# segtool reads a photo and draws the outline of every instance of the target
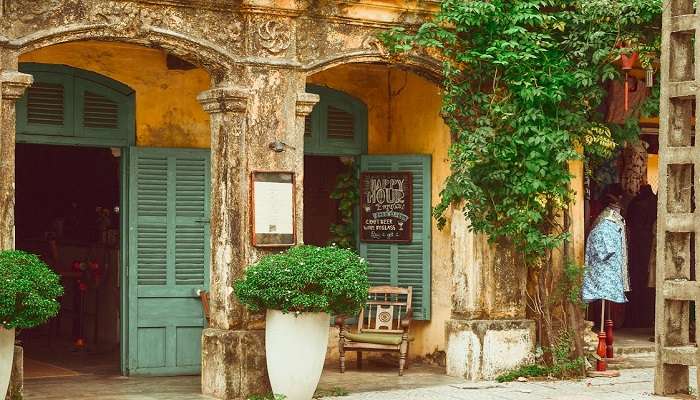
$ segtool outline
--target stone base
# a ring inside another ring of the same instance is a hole
[[[523,364],[533,361],[536,337],[535,322],[531,320],[458,320],[452,319],[446,322],[446,332],[447,374],[451,376],[462,377],[468,380],[490,380]]]
[[[219,399],[232,400],[244,400],[254,394],[266,394],[271,392],[267,372],[265,353],[265,334],[264,330],[248,331],[233,331],[208,328],[204,330],[202,338],[202,371],[201,378],[203,394]]]
[[[13,363],[9,385],[5,400],[21,400],[23,397],[23,348],[19,346],[14,347]]]

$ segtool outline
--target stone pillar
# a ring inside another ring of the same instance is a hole
[[[244,215],[247,187],[245,163],[246,147],[246,112],[250,95],[247,91],[230,86],[212,89],[197,96],[204,109],[210,114],[211,128],[211,166],[212,170],[211,223],[210,324],[203,332],[202,345],[202,393],[223,399],[245,399],[249,394],[269,392],[264,351],[264,331],[247,329],[245,308],[236,301],[232,289],[235,280],[242,275],[246,264],[245,242],[247,225]]]
[[[526,307],[526,269],[519,265],[511,248],[504,244],[489,244],[486,238],[469,231],[468,224],[459,208],[455,208],[451,221],[452,237],[453,286],[452,317],[446,324],[446,338],[447,374],[471,380],[492,379],[500,374],[532,360],[536,336],[534,321],[525,319]]]
[[[14,215],[15,193],[15,150],[16,128],[15,105],[18,98],[23,94],[25,90],[34,81],[31,75],[20,73],[15,70],[2,70],[0,74],[0,249],[14,249]]]
[[[303,238],[303,167],[304,119],[318,100],[318,95],[303,93],[304,81],[303,75],[293,71],[255,66],[248,68],[235,78],[247,89],[229,85],[216,87],[199,95],[198,99],[210,116],[212,136],[211,144],[212,186],[211,251],[212,255],[210,297],[210,325],[202,334],[202,393],[221,399],[245,399],[252,394],[264,394],[270,391],[266,367],[263,316],[249,313],[236,299],[232,287],[236,280],[241,277],[247,267],[269,251],[253,247],[251,239],[249,194],[250,172],[258,170],[293,171],[296,176],[296,225],[298,242]],[[282,151],[277,152],[270,148],[272,142],[281,143]]]

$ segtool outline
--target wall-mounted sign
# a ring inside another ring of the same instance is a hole
[[[293,172],[263,171],[254,171],[251,175],[251,207],[252,241],[254,246],[263,247],[284,247],[296,245],[295,220],[295,180]]]
[[[364,242],[410,243],[412,239],[412,176],[410,172],[363,172],[360,177],[360,240]]]

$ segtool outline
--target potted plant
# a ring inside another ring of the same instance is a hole
[[[366,300],[369,286],[367,274],[367,263],[353,251],[332,246],[320,247],[301,245],[280,253],[267,255],[247,269],[244,276],[233,286],[238,299],[254,312],[266,310],[266,353],[268,372],[274,395],[284,395],[287,400],[311,400],[322,372],[327,347],[331,315],[354,315]]]
[[[59,277],[42,261],[35,255],[16,250],[0,251],[0,398],[4,398],[7,390],[13,361],[15,334],[15,329],[29,328],[38,326],[57,314],[59,307],[59,302],[55,299],[63,294],[63,288],[59,281]]]

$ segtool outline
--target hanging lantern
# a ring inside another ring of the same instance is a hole
[[[638,61],[640,55],[636,52],[633,52],[629,55],[625,54],[621,54],[622,69],[625,73],[624,94],[624,110],[628,112],[629,106],[629,84],[628,77],[629,73],[633,68],[634,64]]]
[[[651,88],[653,87],[654,83],[653,78],[654,80],[654,70],[650,65],[646,70],[646,87]]]

